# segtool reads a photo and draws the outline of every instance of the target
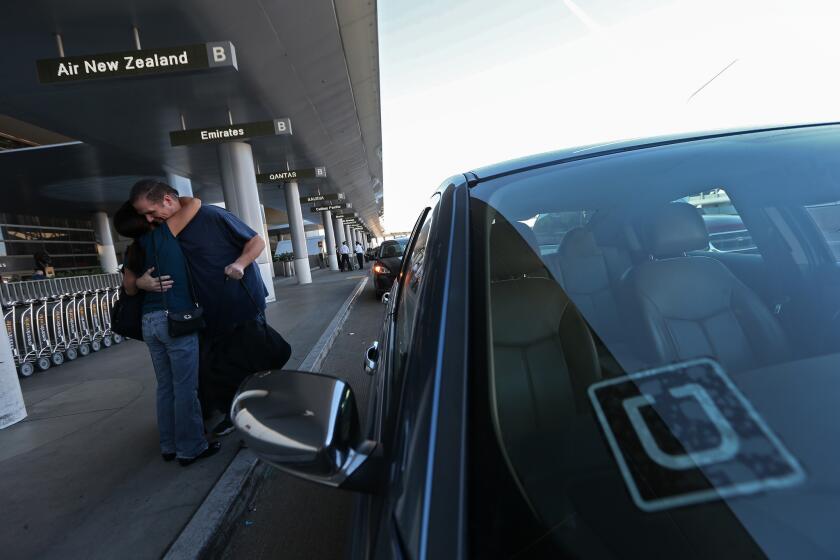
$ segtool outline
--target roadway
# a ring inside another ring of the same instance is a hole
[[[0,492],[4,522],[0,527],[4,559],[33,558],[159,558],[183,529],[236,453],[239,441],[228,436],[219,455],[182,469],[177,463],[165,463],[160,459],[155,414],[155,380],[148,352],[143,343],[130,341],[21,381],[29,416],[25,421],[0,432]],[[278,278],[275,285],[278,302],[268,305],[268,320],[293,346],[290,369],[300,364],[362,277],[316,269],[311,285],[298,285],[294,278]]]

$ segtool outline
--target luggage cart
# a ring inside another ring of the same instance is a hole
[[[122,285],[122,273],[116,273],[112,275],[112,285],[114,287],[110,295],[109,307],[110,307],[108,318],[110,329],[110,324],[111,312],[119,299],[120,295],[120,288]],[[124,341],[124,337],[117,333],[111,333],[115,344],[120,344]]]
[[[103,333],[99,303],[99,291],[95,288],[92,276],[86,276],[80,278],[84,291],[83,298],[86,298],[87,310],[91,334],[91,349],[95,352],[101,351],[103,344]]]
[[[62,358],[71,361],[75,359],[78,355],[76,348],[71,345],[69,331],[66,320],[65,306],[65,302],[69,296],[60,279],[48,279],[47,284],[52,300],[52,304],[49,311],[51,326],[52,324],[52,334],[55,345],[54,351],[62,353]]]
[[[20,331],[20,307],[24,305],[13,284],[0,284],[0,298],[2,298],[3,312],[4,319],[15,365],[17,366],[19,374],[23,377],[30,377],[34,372],[34,366],[31,364],[34,360],[34,354],[29,354],[21,344],[22,338]]]
[[[105,335],[111,339],[114,344],[118,344],[123,341],[123,337],[113,332],[111,322],[111,314],[115,301],[114,294],[118,292],[119,285],[121,284],[121,275],[118,273],[114,274],[101,275],[101,282],[103,293],[100,302],[101,314]]]
[[[64,310],[65,324],[68,342],[68,350],[66,357],[72,360],[80,355],[85,356],[89,354],[90,350],[89,346],[81,340],[82,336],[78,314],[78,305],[77,292],[72,278],[61,278],[58,282],[67,299]]]
[[[17,325],[18,329],[17,340],[19,351],[19,372],[22,376],[27,377],[31,376],[34,371],[33,363],[36,361],[38,352],[35,340],[36,336],[34,324],[34,310],[35,300],[29,297],[25,292],[22,285],[19,283],[12,286],[16,304],[20,308]]]
[[[63,354],[57,354],[58,363],[53,361],[54,347],[50,334],[49,311],[50,298],[46,288],[46,280],[25,282],[24,287],[30,299],[34,300],[34,320],[36,351],[36,365],[40,371],[46,371],[55,363],[59,366],[63,361]]]
[[[79,353],[83,356],[87,356],[91,350],[98,351],[100,347],[99,341],[94,341],[93,334],[88,314],[89,310],[88,293],[84,288],[81,277],[73,277],[70,279],[74,290],[74,295],[76,300],[75,309],[75,314],[79,329]]]

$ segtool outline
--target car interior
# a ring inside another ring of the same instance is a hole
[[[527,548],[513,549],[527,557],[539,550],[564,551],[574,556],[611,557],[624,545],[639,555],[762,554],[723,501],[658,513],[641,513],[629,499],[592,413],[586,389],[597,381],[696,358],[713,357],[730,376],[767,366],[837,351],[840,272],[834,252],[806,206],[827,203],[831,193],[801,195],[799,200],[778,199],[730,187],[731,201],[758,250],[721,251],[710,245],[709,223],[703,208],[685,201],[693,194],[676,186],[626,204],[601,207],[576,201],[587,222],[559,232],[545,245],[535,235],[535,215],[570,211],[568,207],[549,208],[522,204],[518,212],[504,212],[483,203],[474,203],[472,217],[482,224],[475,230],[487,263],[489,411],[498,449],[513,488],[544,532],[529,533]],[[555,548],[532,548],[549,540]]]

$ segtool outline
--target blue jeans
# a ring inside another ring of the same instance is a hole
[[[142,321],[142,329],[144,340],[149,348],[157,380],[157,414],[161,453],[176,453],[176,457],[187,459],[195,457],[207,449],[201,410],[198,398],[198,370],[199,350],[197,334],[174,338],[169,335],[167,318],[163,310],[144,314]]]

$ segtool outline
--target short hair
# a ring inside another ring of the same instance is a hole
[[[131,191],[129,200],[132,204],[144,197],[152,203],[157,204],[163,201],[164,196],[168,194],[178,198],[178,191],[166,183],[160,181],[155,179],[144,179],[134,184]]]
[[[114,215],[113,222],[115,230],[122,236],[135,239],[150,231],[151,227],[146,218],[138,213],[129,200],[121,206]]]

